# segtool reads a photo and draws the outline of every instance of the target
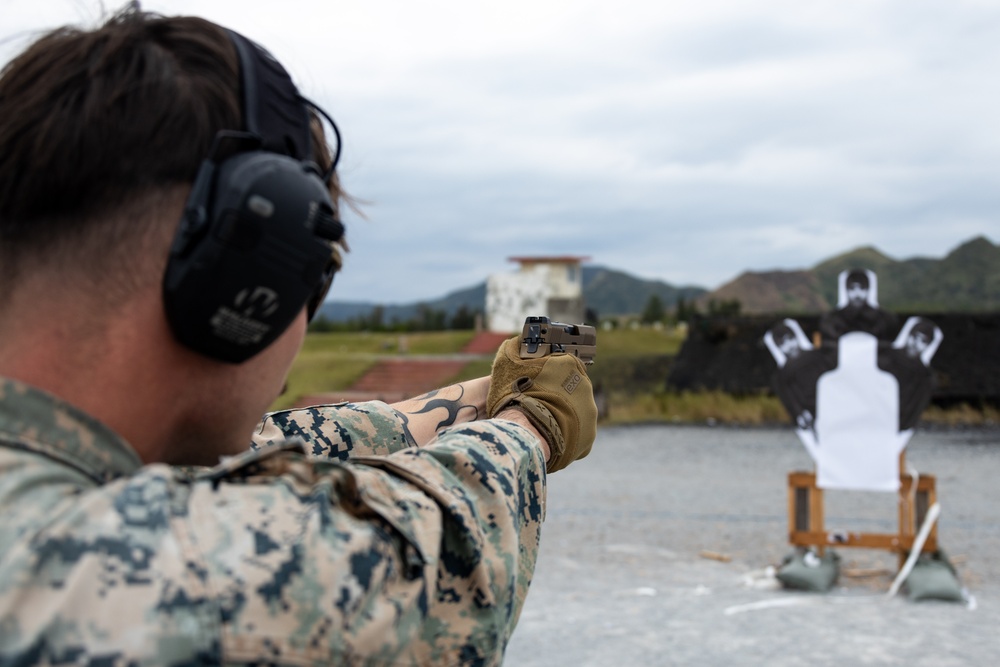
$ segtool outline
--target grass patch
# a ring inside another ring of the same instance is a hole
[[[384,332],[328,332],[307,334],[300,356],[313,354],[318,352],[327,353],[335,352],[348,355],[369,354],[410,354],[421,355],[458,353],[475,336],[473,331],[448,331],[444,332],[426,332],[401,334]]]
[[[474,336],[473,331],[446,331],[442,332],[397,333],[353,332],[316,332],[307,334],[302,349],[296,358],[289,373],[287,390],[270,406],[270,410],[281,410],[292,406],[305,395],[341,391],[349,388],[372,366],[382,357],[388,355],[448,355],[460,352]],[[472,362],[454,382],[490,374],[491,360]]]
[[[927,425],[954,427],[959,426],[995,426],[1000,424],[1000,409],[994,406],[987,405],[980,409],[963,403],[958,405],[946,408],[931,406],[926,409],[921,416],[921,423]]]
[[[598,332],[598,352],[594,364],[587,370],[594,384],[614,393],[622,391],[629,393],[653,391],[663,388],[672,358],[679,350],[683,342],[683,335],[674,331],[648,329],[620,329]],[[448,382],[454,383],[489,375],[492,363],[492,354],[482,359],[472,361]]]
[[[664,355],[676,355],[684,341],[685,335],[681,330],[668,327],[658,329],[648,328],[598,330],[597,335],[598,346],[595,363],[626,357],[634,357]]]
[[[764,395],[752,396],[736,396],[718,391],[694,392],[675,392],[659,391],[634,394],[613,393],[609,395],[608,423],[615,424],[651,422],[680,423],[713,423],[737,425],[758,425],[788,423],[787,413],[777,397]]]
[[[375,357],[363,358],[342,354],[319,351],[308,354],[300,354],[296,359],[289,374],[286,391],[271,405],[270,410],[279,410],[291,407],[301,398],[307,395],[342,390],[348,388],[362,376],[376,361]]]

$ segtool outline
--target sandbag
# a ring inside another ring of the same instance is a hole
[[[821,557],[812,550],[799,549],[792,554],[786,557],[776,573],[776,578],[787,588],[819,592],[825,592],[831,589],[838,578],[840,558],[832,549],[826,549],[825,554]]]
[[[965,597],[955,569],[949,561],[943,551],[939,550],[935,553],[920,554],[912,570],[904,581],[908,597],[912,600],[938,600],[963,602]]]

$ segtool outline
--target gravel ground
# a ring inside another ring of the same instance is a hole
[[[504,663],[511,666],[796,665],[996,665],[1000,651],[1000,430],[917,432],[907,449],[908,463],[924,473],[936,475],[940,506],[939,539],[972,596],[969,603],[913,602],[902,595],[886,598],[898,565],[897,556],[878,550],[840,549],[842,571],[866,576],[841,576],[836,589],[824,595],[781,590],[765,572],[792,550],[787,543],[787,472],[813,469],[811,460],[790,429],[737,429],[718,427],[644,426],[603,428],[589,458],[550,478],[547,514],[535,578]],[[896,494],[860,492],[826,493],[826,527],[867,532],[893,532],[897,526]],[[732,559],[726,562],[706,557],[708,551]]]

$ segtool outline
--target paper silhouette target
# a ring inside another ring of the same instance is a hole
[[[877,278],[874,272],[864,269],[854,269],[840,273],[838,279],[838,306],[836,310],[822,316],[819,327],[823,342],[836,342],[843,334],[851,332],[863,332],[871,334],[880,340],[891,341],[896,332],[898,325],[896,316],[880,308],[877,297]]]
[[[897,318],[877,305],[877,277],[871,270],[856,269],[840,273],[838,308],[820,318],[821,346],[816,349],[795,320],[786,319],[765,333],[764,342],[778,365],[774,381],[776,392],[794,422],[798,436],[816,463],[819,488],[894,491],[899,487],[899,456],[912,434],[912,429],[930,400],[933,378],[929,364],[942,339],[941,330],[925,318],[911,316],[897,334]]]

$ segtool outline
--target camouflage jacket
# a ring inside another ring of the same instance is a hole
[[[450,427],[424,448],[411,447],[397,412],[379,402],[319,407],[268,415],[254,439],[257,447],[210,469],[191,470],[159,464],[144,466],[131,446],[93,418],[40,391],[9,380],[0,380],[0,665],[54,664],[161,665],[225,664],[352,665],[498,665],[525,598],[536,559],[545,492],[544,460],[525,430],[511,423],[486,421]]]

